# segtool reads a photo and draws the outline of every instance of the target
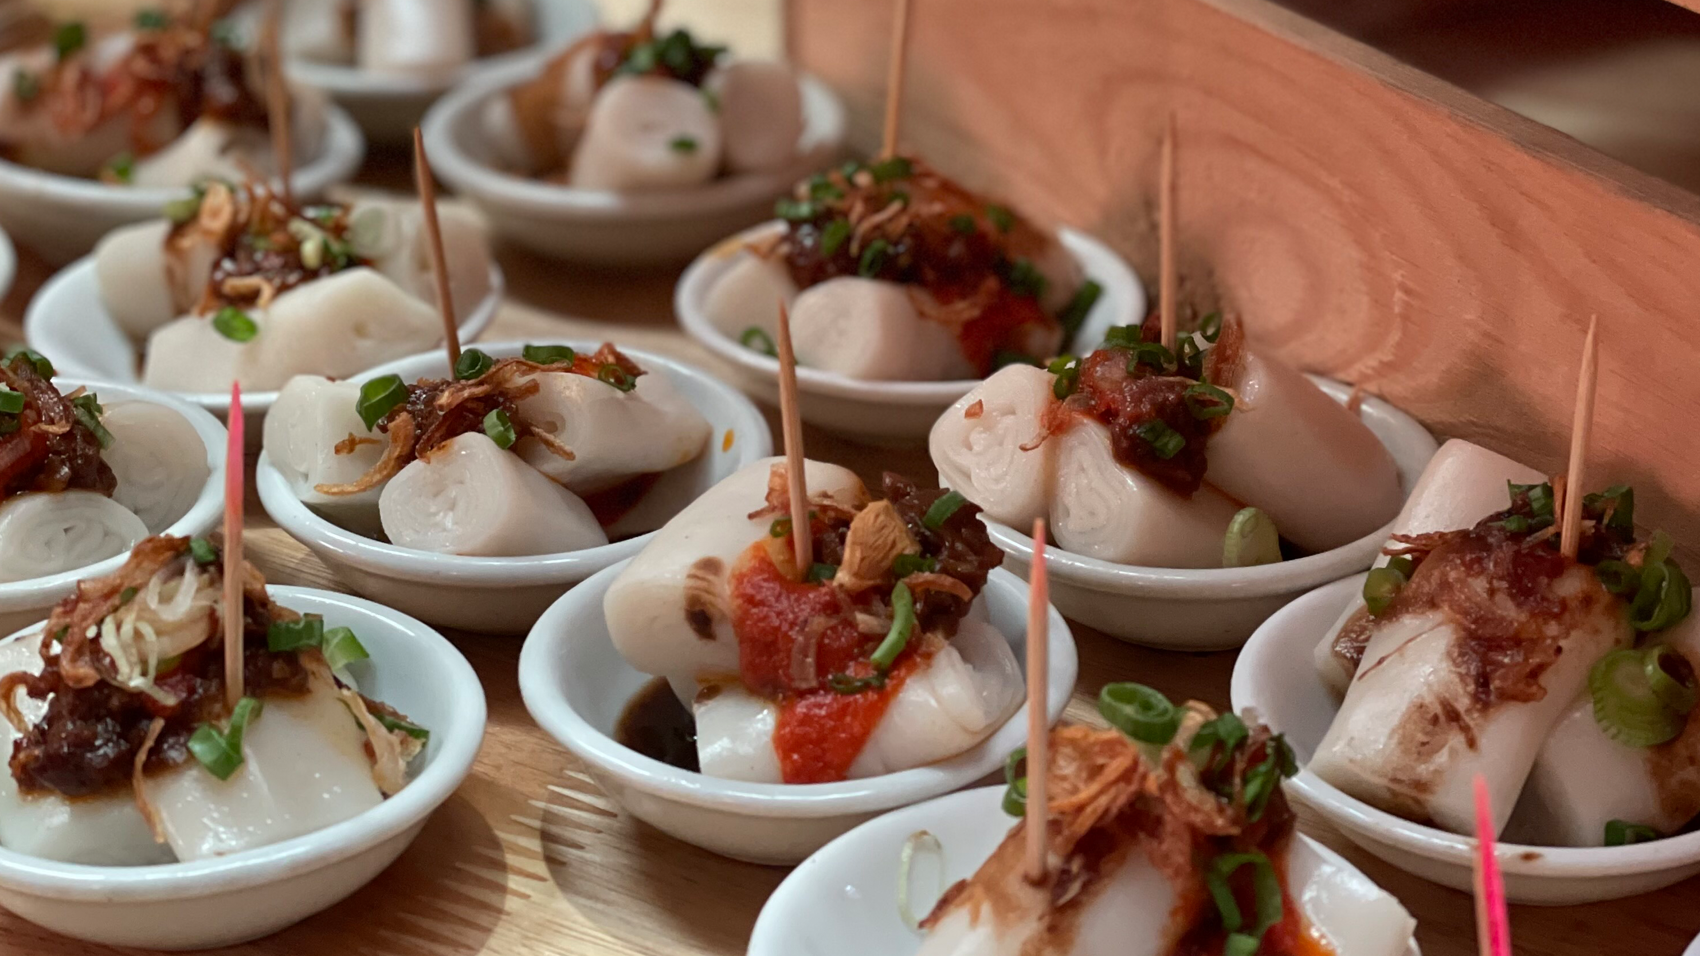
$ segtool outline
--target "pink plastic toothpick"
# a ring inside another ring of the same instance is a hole
[[[232,712],[244,693],[244,662],[243,563],[242,535],[245,494],[245,458],[244,417],[239,383],[233,382],[228,420],[228,440],[224,526],[224,615],[225,672],[227,705]]]
[[[1478,950],[1481,956],[1511,956],[1510,930],[1502,876],[1497,862],[1495,832],[1491,802],[1485,779],[1478,774],[1474,781],[1476,824],[1478,847],[1474,870],[1474,884],[1477,922]]]

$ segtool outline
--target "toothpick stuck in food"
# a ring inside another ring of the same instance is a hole
[[[416,181],[423,212],[423,221],[432,263],[439,309],[444,323],[444,339],[451,376],[460,358],[461,350],[442,237],[437,212],[434,181],[420,130],[417,126],[413,133]]]
[[[795,359],[786,304],[780,301],[777,341],[781,422],[787,465],[788,492],[795,560],[799,573],[806,576],[813,563],[811,522],[809,518],[806,463],[797,394]]]
[[[1585,342],[1574,409],[1568,467],[1561,506],[1560,549],[1564,556],[1575,560],[1579,551],[1585,466],[1595,402],[1598,358],[1597,319],[1591,318]]]
[[[895,0],[895,12],[892,43],[889,56],[885,111],[882,140],[881,157],[888,158],[896,154],[898,146],[898,135],[901,118],[903,91],[906,68],[906,52],[911,0]]]
[[[1038,517],[1033,525],[1033,557],[1029,585],[1029,603],[1026,642],[1028,733],[1026,766],[1027,792],[1025,811],[1026,851],[1025,873],[1030,882],[1038,883],[1048,876],[1048,746],[1049,740],[1047,688],[1048,680],[1048,579],[1045,558],[1046,522]]]
[[[245,497],[245,451],[243,410],[239,383],[232,383],[229,418],[224,522],[223,581],[223,611],[226,699],[227,706],[232,712],[244,694],[244,653],[243,544],[242,537]]]
[[[1159,297],[1161,344],[1172,352],[1177,346],[1178,336],[1176,302],[1176,268],[1174,260],[1174,177],[1175,119],[1172,111],[1168,116],[1161,148],[1159,195],[1159,226],[1160,280]]]
[[[1511,956],[1510,930],[1502,876],[1498,866],[1491,803],[1485,779],[1479,773],[1474,780],[1477,850],[1473,863],[1473,880],[1479,956]]]
[[[282,197],[286,205],[293,209],[292,173],[293,161],[291,133],[291,108],[280,41],[282,0],[268,0],[261,38],[261,46],[267,92],[267,109],[275,164]]]

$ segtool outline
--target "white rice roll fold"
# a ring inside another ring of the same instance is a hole
[[[750,328],[759,329],[777,342],[779,311],[782,303],[788,305],[800,294],[785,264],[777,259],[760,256],[744,248],[733,254],[733,260],[705,295],[703,309],[713,326],[729,336],[739,338]]]
[[[101,422],[115,440],[101,455],[118,478],[113,500],[134,512],[152,534],[160,534],[188,513],[200,496],[211,474],[206,445],[193,425],[178,412],[165,406],[143,401],[129,401],[107,405]]]
[[[387,436],[369,431],[356,411],[361,386],[351,381],[333,382],[318,376],[300,375],[287,381],[264,421],[263,447],[272,465],[284,476],[297,499],[334,523],[358,533],[375,536],[381,529],[379,502],[383,484],[350,496],[320,493],[317,486],[353,483],[376,465],[389,445]]]
[[[474,0],[357,0],[358,4],[355,57],[359,69],[386,75],[438,79],[451,77],[475,57]]]
[[[182,314],[178,294],[166,269],[164,245],[171,226],[168,220],[153,220],[119,227],[101,238],[94,251],[95,274],[102,305],[120,329],[134,339],[142,339],[155,329]]]
[[[961,493],[993,519],[1019,529],[1029,528],[1035,519],[1047,515],[1054,478],[1059,440],[1043,439],[1042,417],[1053,399],[1054,376],[1042,369],[1016,363],[1001,369],[952,405],[934,424],[929,437],[929,452],[943,484]]]
[[[265,372],[252,372],[256,358],[250,343],[239,343],[220,334],[209,317],[186,315],[158,327],[149,333],[143,359],[142,382],[147,387],[168,391],[211,393],[228,393],[232,382],[240,378],[249,389],[272,388],[283,381],[268,385],[273,376]]]
[[[796,158],[804,129],[802,96],[796,73],[788,66],[777,62],[741,60],[716,68],[706,77],[703,88],[717,103],[722,133],[725,167],[733,173],[764,172],[781,169]]]
[[[595,378],[570,372],[543,373],[529,378],[540,386],[536,394],[522,400],[518,409],[527,421],[573,452],[573,460],[565,460],[532,437],[523,438],[513,449],[530,465],[575,493],[585,494],[606,489],[638,475],[667,471],[701,455],[712,431],[708,421],[678,393],[664,372],[652,371],[637,378],[635,389],[625,392]]]
[[[968,377],[972,372],[953,333],[941,324],[923,318],[915,306],[908,287],[894,283],[858,277],[836,277],[803,290],[791,305],[791,327],[797,364],[858,379],[927,381]]]
[[[722,144],[719,122],[698,87],[670,78],[657,76],[621,76],[608,81],[594,101],[583,133],[575,147],[569,176],[572,187],[621,191],[695,186],[712,179],[720,165]]]
[[[69,490],[58,492],[34,492],[14,496],[0,503],[0,581],[21,581],[79,569],[123,553],[149,534],[148,526],[136,514],[112,499],[91,491]]]
[[[370,268],[357,267],[299,286],[279,296],[258,320],[261,334],[250,345],[258,354],[244,371],[243,384],[256,390],[278,389],[294,375],[315,374],[335,378],[347,378],[374,366],[428,349],[441,340],[441,318],[433,308]]]

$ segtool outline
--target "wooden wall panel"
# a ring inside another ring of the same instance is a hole
[[[903,140],[972,185],[1009,196],[1029,212],[1096,231],[1152,277],[1156,254],[1153,198],[1161,125],[1171,109],[1179,116],[1178,233],[1184,299],[1196,308],[1220,300],[1246,319],[1254,343],[1306,368],[1353,381],[1409,410],[1441,435],[1474,439],[1550,471],[1563,466],[1579,351],[1590,314],[1599,314],[1604,338],[1591,484],[1628,479],[1640,492],[1643,519],[1670,528],[1692,548],[1700,537],[1700,200],[1262,0],[915,0]],[[789,0],[791,55],[847,95],[860,145],[875,142],[891,5],[873,0]]]

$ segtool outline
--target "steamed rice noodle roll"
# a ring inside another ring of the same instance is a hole
[[[1056,474],[1056,454],[1059,442],[1047,440],[1042,418],[1053,401],[1053,377],[1043,369],[1018,364],[1005,367],[963,396],[940,417],[929,435],[929,450],[943,485],[957,490],[980,506],[988,517],[1015,528],[1029,528],[1035,519],[1046,516]]]
[[[942,324],[922,318],[907,287],[891,282],[855,277],[838,277],[807,288],[797,296],[791,307],[791,327],[797,364],[859,379],[878,380],[934,380],[972,377],[973,371],[951,333]]]
[[[758,335],[750,339],[764,348],[777,340],[780,304],[789,305],[797,296],[798,288],[783,263],[745,249],[732,253],[732,261],[709,289],[703,303],[704,312],[716,328],[733,337],[741,339],[751,328],[768,337],[764,343]]]
[[[581,41],[551,60],[536,77],[486,101],[479,119],[481,135],[497,162],[513,170],[529,173],[559,168],[571,157],[590,113],[598,87],[597,71],[598,47],[594,42]]]
[[[121,330],[133,339],[144,340],[154,329],[190,311],[200,302],[219,254],[214,245],[188,233],[180,236],[167,253],[168,236],[173,233],[170,220],[154,220],[120,227],[102,237],[94,250],[95,272],[102,305]]]
[[[258,386],[255,381],[271,381],[275,376],[267,370],[254,374],[258,357],[254,349],[219,332],[209,317],[190,315],[172,320],[154,329],[148,336],[142,364],[141,381],[143,385],[164,391],[204,393],[228,393],[233,381],[243,381],[252,389],[278,386]]]
[[[1430,459],[1390,530],[1394,536],[1466,529],[1510,504],[1508,484],[1534,485],[1546,480],[1540,472],[1463,439],[1450,439]],[[1335,694],[1343,697],[1358,666],[1372,621],[1360,593],[1315,648],[1317,671]],[[1384,567],[1391,558],[1383,553],[1376,560],[1376,567]],[[1390,538],[1389,548],[1398,544]]]
[[[379,500],[384,482],[351,494],[335,494],[320,489],[354,483],[378,465],[384,454],[386,438],[369,430],[356,409],[360,396],[360,385],[348,381],[333,382],[318,376],[300,375],[289,380],[280,391],[264,422],[263,447],[271,463],[284,476],[297,499],[338,525],[361,534],[375,535],[380,531]]]
[[[281,43],[285,52],[292,57],[330,63],[352,63],[355,53],[353,39],[346,27],[349,8],[347,0],[292,0],[283,7]]]
[[[804,130],[802,97],[796,74],[789,66],[777,62],[739,61],[715,68],[703,83],[703,91],[717,102],[727,169],[733,173],[764,172],[782,169],[796,157]]]
[[[350,207],[350,227],[360,252],[371,260],[373,267],[396,283],[401,289],[435,309],[438,305],[434,273],[422,214],[415,204],[401,205],[391,202],[370,203],[360,202]],[[456,316],[463,321],[479,306],[491,290],[491,255],[483,224],[476,213],[460,205],[443,205],[438,208],[438,221],[449,278],[450,292]]]
[[[436,79],[449,78],[474,58],[474,1],[468,0],[356,0],[358,21],[356,56],[360,69],[391,75]]]
[[[85,81],[60,77],[92,76],[90,85],[98,86],[100,74],[128,73],[122,65],[137,45],[133,34],[113,34],[73,52],[64,59],[69,69],[60,69],[60,57],[51,45],[43,44],[0,54],[0,145],[13,162],[55,174],[94,177],[111,158],[132,150],[136,143],[167,143],[181,132],[181,119],[176,109],[157,109],[145,114],[128,110],[97,111],[67,125],[50,107],[54,96],[74,95],[75,91],[59,88],[60,82]],[[101,93],[84,92],[98,103]]]
[[[53,493],[38,492],[15,495],[0,504],[0,581],[19,581],[74,570],[121,554],[150,533],[142,519],[114,499],[95,492],[70,490]]]
[[[375,365],[430,348],[442,338],[442,319],[434,309],[369,268],[357,267],[308,283],[279,296],[257,321],[261,333],[248,347],[256,353],[243,381],[255,390],[277,389],[296,374],[318,374],[333,378],[347,378]]]
[[[186,515],[197,501],[211,473],[205,444],[192,424],[173,409],[141,400],[107,405],[101,421],[114,439],[102,455],[118,478],[113,500],[136,514],[151,533],[159,533]]]
[[[217,119],[203,118],[197,120],[166,147],[135,162],[132,182],[142,187],[171,187],[186,186],[203,179],[240,180],[245,173],[235,158],[256,154],[266,146],[267,138],[263,130],[236,126]]]
[[[638,475],[666,471],[696,458],[705,448],[711,429],[709,423],[682,397],[663,374],[648,374],[637,378],[634,389],[627,391],[581,373],[543,371],[525,381],[536,383],[537,393],[520,401],[519,407],[533,431],[552,436],[552,445],[567,448],[574,454],[570,461],[544,446],[536,436],[519,440],[514,449],[530,465],[574,493],[583,494],[604,490]]]
[[[663,76],[621,76],[609,81],[595,99],[586,126],[574,150],[569,180],[572,186],[585,189],[626,190],[693,186],[712,179],[720,164],[722,147],[721,126],[698,87]]]

